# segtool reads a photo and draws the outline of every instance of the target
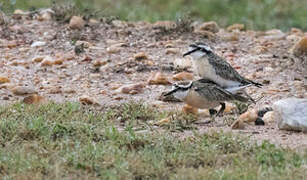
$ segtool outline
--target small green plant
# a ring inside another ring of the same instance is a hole
[[[52,10],[54,11],[55,19],[58,21],[64,22],[68,22],[73,15],[80,15],[81,13],[78,7],[76,7],[76,5],[69,1],[70,2],[65,3],[61,3],[54,1],[52,1]]]
[[[8,1],[1,1],[0,4],[0,12],[2,12],[2,11],[6,13],[12,12],[15,8],[16,2],[16,0],[8,0],[10,1],[6,0]]]
[[[154,120],[160,113],[159,111],[152,108],[147,105],[143,102],[135,102],[131,101],[131,102],[123,104],[115,108],[110,109],[110,111],[114,111],[113,114],[115,113],[116,114],[115,117],[112,117],[113,120],[113,118],[119,122],[125,124],[129,124],[136,125],[141,123],[141,124],[145,122],[150,120]]]
[[[223,120],[226,125],[231,126],[236,119],[234,116],[224,116]]]
[[[235,104],[238,111],[238,114],[242,114],[248,110],[248,106],[250,106],[246,103],[244,103],[237,101],[235,101],[234,104]]]
[[[198,128],[194,125],[193,124],[197,119],[197,117],[196,116],[192,114],[188,114],[181,112],[171,112],[167,115],[170,120],[170,121],[168,124],[164,125],[165,128],[173,132],[180,131],[178,132],[182,132],[185,130],[193,130]]]
[[[178,14],[176,17],[175,21],[176,23],[176,27],[175,31],[183,33],[187,32],[191,32],[193,30],[191,25],[193,22],[193,18],[188,14]]]

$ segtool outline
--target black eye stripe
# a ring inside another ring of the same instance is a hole
[[[196,48],[189,52],[189,54],[193,53],[199,50],[201,50],[201,48],[197,47]]]
[[[201,51],[207,53],[213,52],[209,49],[209,50],[205,48],[200,48]]]
[[[200,50],[204,52],[208,52],[211,51],[206,48],[206,45],[202,44],[197,45],[199,44],[191,44],[190,47],[196,49],[196,50]]]

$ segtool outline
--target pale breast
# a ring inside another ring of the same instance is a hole
[[[201,96],[196,92],[192,90],[191,89],[188,94],[184,100],[187,104],[200,109],[206,109],[213,108],[219,105],[220,103],[216,101],[208,101],[205,97]]]
[[[211,78],[215,76],[216,76],[216,75],[215,71],[207,59],[207,58],[204,57],[193,61],[193,68],[196,73],[201,77],[204,77]]]
[[[221,86],[226,87],[240,86],[240,83],[235,81],[225,79],[220,76],[217,75],[214,68],[213,67],[209,62],[207,58],[204,57],[193,61],[193,68],[196,72],[201,78],[205,78],[213,81]]]

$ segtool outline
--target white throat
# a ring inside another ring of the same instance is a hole
[[[183,91],[179,90],[177,91],[172,95],[177,99],[178,99],[182,101],[185,101],[183,100],[187,97],[188,93],[188,90]]]

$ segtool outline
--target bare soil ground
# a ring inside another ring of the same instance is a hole
[[[249,107],[259,109],[271,105],[274,101],[288,97],[307,98],[306,74],[297,67],[296,60],[290,55],[289,51],[296,41],[306,33],[294,29],[290,32],[285,33],[275,30],[265,32],[247,31],[228,32],[222,28],[218,33],[211,33],[179,32],[175,30],[167,30],[168,22],[160,26],[142,22],[121,22],[114,24],[100,23],[93,26],[87,26],[79,30],[71,30],[67,24],[63,24],[52,21],[22,20],[15,20],[7,26],[0,25],[0,75],[9,78],[10,82],[5,84],[0,84],[0,104],[14,103],[24,98],[13,94],[11,89],[16,86],[27,86],[33,89],[46,99],[58,102],[69,101],[78,101],[81,96],[88,95],[101,105],[106,106],[117,104],[133,100],[141,100],[149,104],[154,104],[158,108],[180,108],[182,104],[167,103],[158,100],[161,93],[171,88],[169,85],[148,85],[148,79],[153,73],[161,72],[172,81],[172,76],[179,71],[174,66],[175,59],[183,59],[182,54],[186,51],[189,44],[196,42],[205,42],[209,44],[244,76],[264,84],[263,88],[249,88],[248,93],[255,99],[260,99],[256,104]],[[294,148],[307,146],[307,135],[302,133],[280,131],[274,123],[263,126],[248,125],[244,130],[232,130],[260,141],[267,140],[273,143]],[[211,129],[231,131],[230,127],[224,122],[222,117],[215,123],[199,126],[199,131],[207,131]],[[123,85],[142,83],[145,85],[142,92],[134,94],[125,94],[119,91]],[[82,41],[85,45],[84,51],[76,55],[74,42],[81,43],[77,41]],[[147,60],[135,60],[134,55],[142,51],[148,56]],[[44,60],[46,64],[34,61],[38,56],[50,60],[51,64]],[[30,47],[36,41],[41,41],[46,44],[36,47]],[[94,66],[97,61],[101,61],[101,67]],[[238,115],[224,115],[235,117]]]

